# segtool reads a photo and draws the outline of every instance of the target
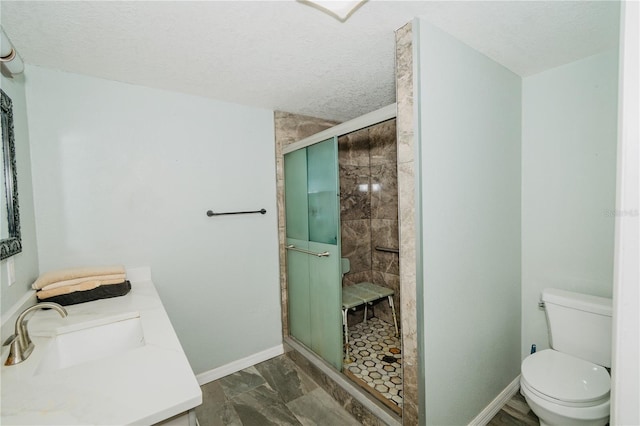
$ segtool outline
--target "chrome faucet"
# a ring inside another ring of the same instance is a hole
[[[67,317],[67,311],[60,304],[49,302],[43,302],[32,306],[24,310],[18,317],[15,324],[15,333],[7,340],[10,347],[9,355],[4,365],[8,366],[17,364],[27,359],[34,349],[34,345],[31,340],[28,333],[26,316],[31,312],[40,309],[52,308],[58,312],[63,317]]]

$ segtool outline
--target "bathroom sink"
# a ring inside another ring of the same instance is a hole
[[[145,344],[144,335],[139,313],[134,312],[121,315],[58,328],[52,340],[45,350],[41,361],[36,370],[35,374],[40,374],[66,368],[87,362],[99,360],[141,347]]]

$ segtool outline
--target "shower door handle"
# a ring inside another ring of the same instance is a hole
[[[329,257],[330,253],[327,251],[319,253],[314,252],[303,249],[298,248],[291,244],[292,245],[286,245],[285,248],[286,249],[295,251],[311,255],[319,257]]]

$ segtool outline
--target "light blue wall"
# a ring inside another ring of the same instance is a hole
[[[19,204],[20,212],[22,244],[22,252],[12,257],[15,269],[16,283],[9,287],[7,272],[7,260],[0,261],[1,314],[5,315],[13,305],[17,302],[27,293],[31,284],[38,276],[38,256],[36,238],[30,156],[30,147],[25,90],[25,74],[21,74],[8,78],[2,75],[0,81],[2,89],[12,99],[13,109],[14,131],[17,166]],[[1,188],[0,196],[4,197],[4,188]]]
[[[424,358],[424,398],[427,424],[448,425],[467,424],[520,373],[520,216],[521,79],[513,73],[423,20],[415,21],[417,103],[418,107],[419,185],[418,194],[422,209],[418,214],[421,271],[417,286],[422,289],[422,323],[418,326],[422,339],[420,350]]]
[[[522,299],[523,311],[522,334],[522,357],[526,357],[533,342],[541,349],[549,346],[547,328],[544,312],[537,306],[542,288],[553,287],[607,297],[612,297],[614,230],[617,122],[618,58],[617,51],[611,51],[590,57],[523,79],[522,180]]]
[[[29,66],[27,72],[30,81],[27,86],[40,265],[40,271],[83,265],[121,263],[128,267],[151,265],[154,281],[195,373],[201,373],[281,344],[273,111]],[[267,215],[244,215],[208,218],[205,211],[256,210],[266,208]]]

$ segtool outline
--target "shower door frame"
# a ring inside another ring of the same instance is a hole
[[[333,137],[339,137],[376,124],[392,119],[397,119],[397,104],[395,103],[348,121],[332,126],[327,129],[284,146],[279,145],[277,149],[277,161],[283,163],[285,154],[301,149]],[[281,224],[280,229],[281,263],[282,320],[284,340],[297,350],[300,344],[289,335],[288,290],[286,272],[286,256],[283,252],[286,239],[286,233],[284,217],[284,203],[280,201],[282,208],[280,215]],[[338,383],[346,381],[350,383],[349,379],[340,371],[330,368],[323,367],[324,361],[318,355],[312,354],[317,358],[317,362],[311,361],[322,371]],[[355,389],[362,394],[361,398],[355,395],[356,399],[365,404],[369,397],[363,390],[347,385],[347,388]],[[403,343],[405,335],[412,327],[401,330]],[[410,400],[405,401],[417,406],[418,401]],[[384,418],[387,414],[378,412],[379,418]],[[276,138],[276,144],[282,144],[283,141]],[[282,190],[282,196],[284,196],[284,188],[280,186],[278,191]],[[415,282],[413,286],[415,292]]]
[[[396,104],[394,103],[364,115],[334,126],[296,142],[285,146],[281,149],[283,155],[309,146],[333,137],[339,137],[353,132],[391,119],[396,118]]]

